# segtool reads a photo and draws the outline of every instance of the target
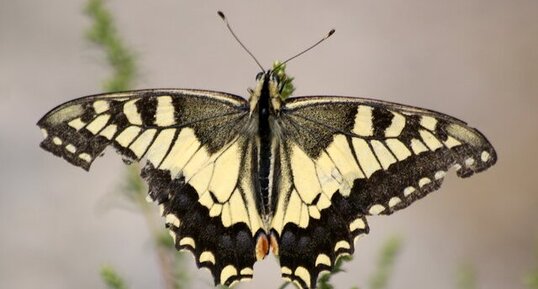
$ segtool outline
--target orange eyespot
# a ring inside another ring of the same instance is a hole
[[[256,258],[258,261],[263,260],[268,253],[269,253],[269,241],[266,234],[260,234],[258,238],[257,237],[256,250]]]

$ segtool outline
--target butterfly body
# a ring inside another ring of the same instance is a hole
[[[283,277],[303,288],[315,288],[319,273],[331,270],[339,257],[354,253],[354,240],[369,232],[366,216],[392,214],[439,188],[447,171],[454,167],[461,178],[489,168],[496,162],[496,151],[482,134],[462,121],[434,111],[392,103],[362,98],[322,96],[288,98],[283,94],[283,79],[274,71],[259,73],[248,102],[241,97],[221,92],[187,89],[170,89],[142,90],[89,96],[65,103],[47,113],[38,123],[44,134],[43,148],[86,170],[107,146],[113,146],[126,160],[145,162],[142,174],[149,186],[149,197],[158,204],[177,249],[192,251],[198,266],[209,268],[216,284],[230,285],[253,277],[253,263],[264,258],[271,250],[279,259]]]

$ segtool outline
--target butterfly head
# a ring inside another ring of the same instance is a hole
[[[270,114],[279,114],[282,104],[290,94],[286,91],[286,97],[283,96],[284,89],[285,87],[281,77],[275,70],[268,70],[258,73],[256,76],[256,85],[254,89],[249,89],[250,97],[249,101],[251,106],[251,113],[258,109],[267,109]]]

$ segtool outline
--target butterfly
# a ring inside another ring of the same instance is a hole
[[[87,171],[107,146],[112,146],[128,162],[137,161],[144,164],[141,175],[148,184],[150,199],[158,204],[177,249],[192,251],[197,265],[210,270],[216,285],[221,284],[228,286],[253,277],[253,265],[271,252],[279,259],[282,277],[303,289],[314,288],[321,273],[332,269],[339,257],[354,253],[355,240],[369,232],[367,216],[388,215],[406,207],[439,188],[448,170],[454,167],[459,177],[468,177],[495,164],[497,158],[495,150],[482,133],[453,117],[426,109],[365,98],[330,96],[288,97],[293,87],[281,63],[269,70],[260,72],[248,99],[222,92],[192,89],[151,89],[93,95],[66,102],[48,112],[37,124],[45,135],[40,147]]]

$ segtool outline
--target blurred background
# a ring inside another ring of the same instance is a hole
[[[397,235],[402,242],[387,288],[457,288],[462,270],[471,270],[477,288],[529,288],[533,272],[538,272],[538,190],[535,183],[538,135],[538,4],[537,0],[377,1],[248,1],[106,0],[122,39],[134,53],[139,68],[134,88],[202,88],[245,95],[259,69],[234,40],[215,13],[223,9],[238,35],[265,66],[269,67],[272,61],[293,55],[319,39],[332,27],[338,31],[331,39],[288,65],[288,72],[295,77],[296,95],[320,94],[366,96],[433,109],[462,119],[483,132],[497,149],[499,160],[496,166],[469,179],[461,180],[451,172],[440,191],[389,217],[369,218],[371,233],[357,243],[353,261],[343,265],[347,272],[333,275],[334,288],[366,287],[377,265],[379,252],[387,239]],[[112,266],[124,277],[129,288],[165,288],[157,252],[152,244],[152,233],[143,214],[125,207],[115,196],[125,180],[126,168],[111,150],[94,164],[89,174],[38,148],[42,135],[34,123],[50,109],[70,99],[103,91],[103,82],[112,75],[103,52],[85,36],[93,21],[83,12],[87,0],[0,0],[0,288],[41,289],[74,288],[106,288],[98,273],[104,264]],[[276,289],[281,283],[278,263],[271,257],[255,265],[255,280],[238,286],[242,288]],[[185,269],[193,283],[187,288],[212,288],[208,271],[196,271],[192,258],[186,258]]]

